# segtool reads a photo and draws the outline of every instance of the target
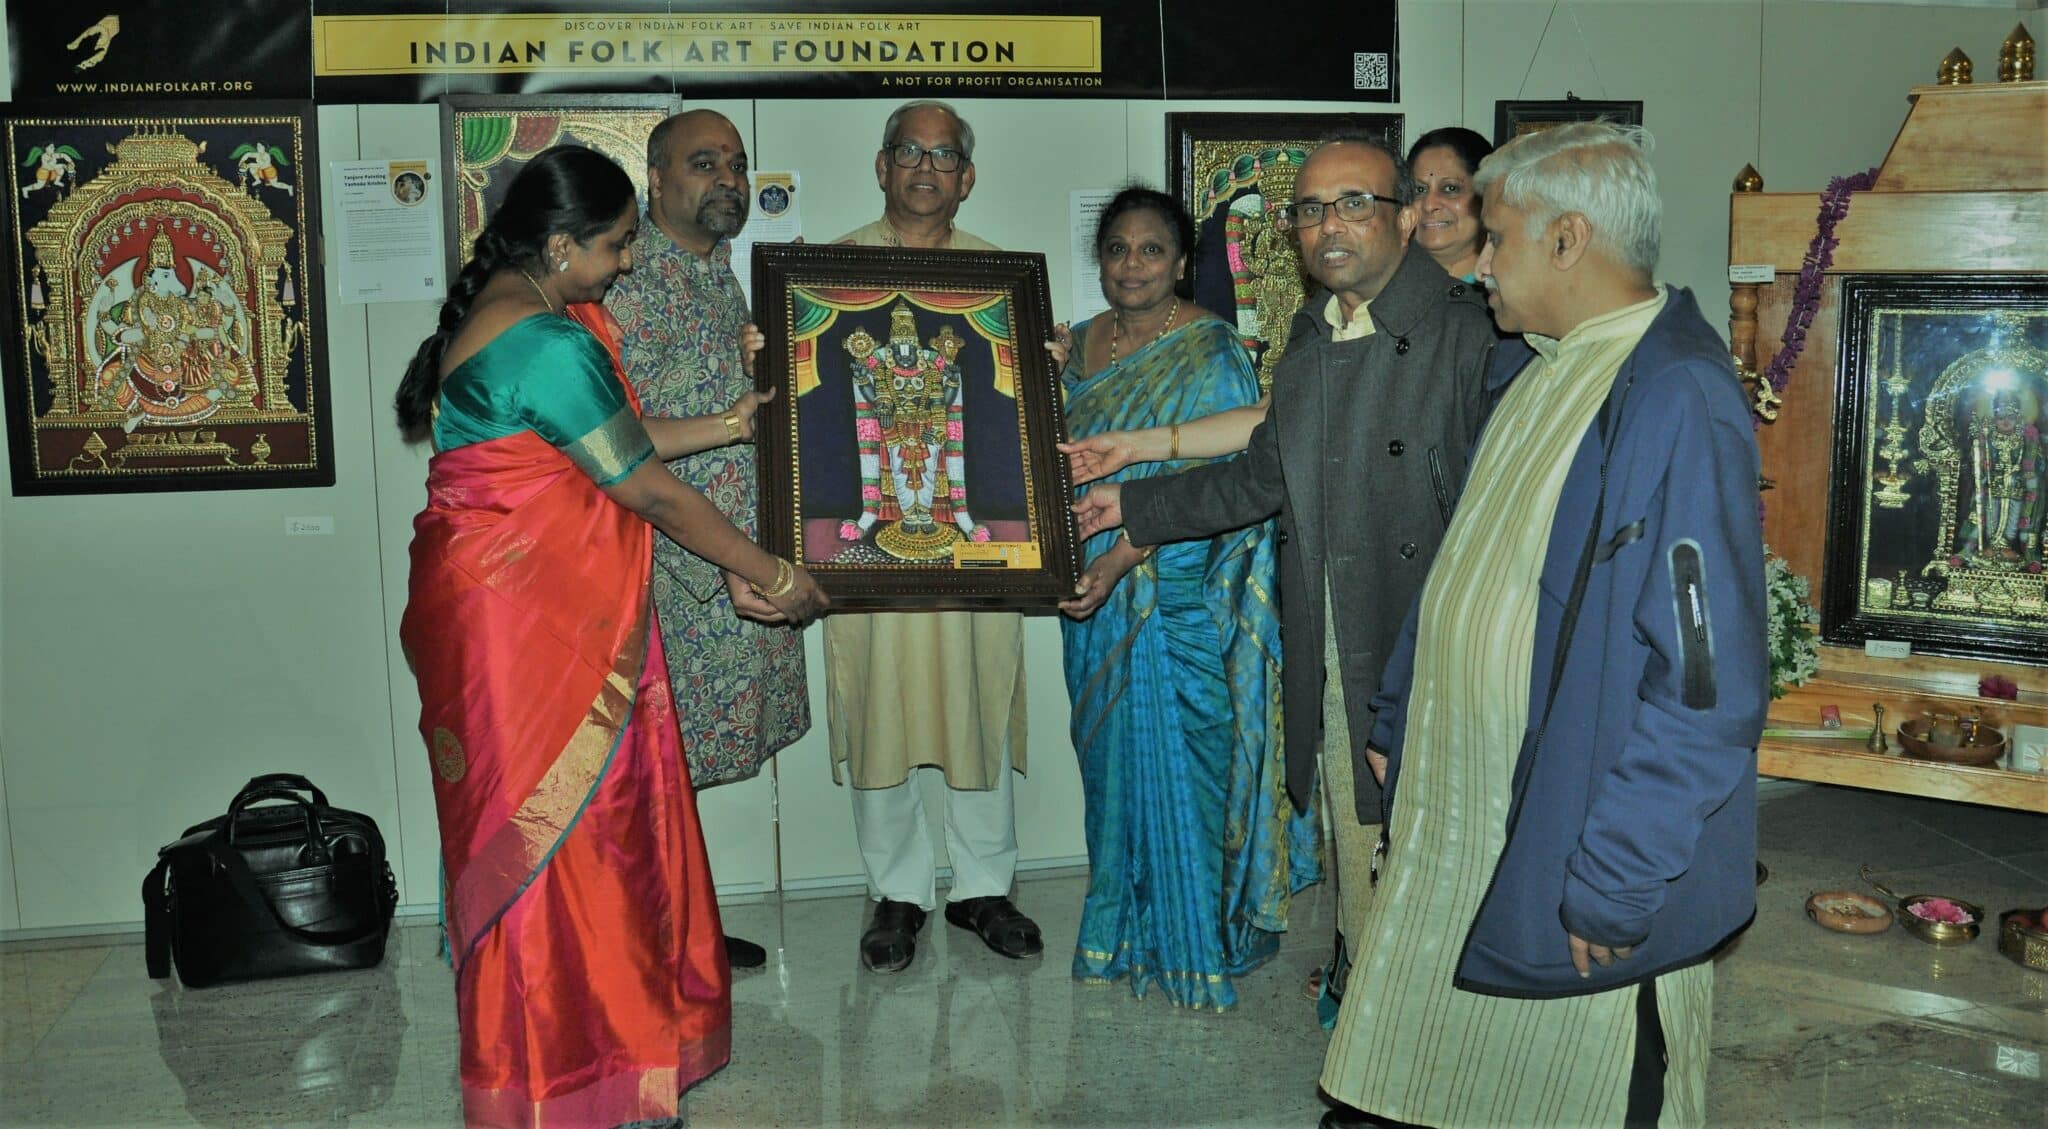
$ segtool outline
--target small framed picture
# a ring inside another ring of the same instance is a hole
[[[755,319],[771,342],[760,358],[756,377],[778,392],[761,410],[756,432],[761,454],[760,541],[769,551],[803,562],[831,595],[835,610],[1044,610],[1071,595],[1080,568],[1066,461],[1054,447],[1065,435],[1058,379],[1043,345],[1052,327],[1045,260],[1037,253],[931,251],[832,245],[762,244],[754,247]]]
[[[1500,146],[1518,137],[1570,122],[1604,120],[1627,125],[1642,125],[1643,101],[1596,101],[1568,98],[1552,101],[1501,100],[1496,102],[1493,144]]]

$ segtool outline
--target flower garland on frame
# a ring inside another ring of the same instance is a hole
[[[1851,195],[1873,186],[1879,169],[1875,167],[1858,174],[1832,178],[1821,198],[1816,234],[1807,250],[1793,296],[1792,307],[1775,356],[1759,376],[1754,412],[1763,420],[1774,420],[1793,367],[1805,346],[1807,334],[1820,305],[1821,288],[1839,242],[1833,232],[1848,212]]]

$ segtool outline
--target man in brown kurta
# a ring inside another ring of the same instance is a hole
[[[921,612],[835,616],[824,623],[829,734],[836,780],[850,777],[855,830],[876,912],[859,945],[863,964],[874,971],[898,971],[912,961],[916,934],[937,902],[934,852],[913,768],[934,767],[945,774],[947,850],[953,873],[946,920],[975,933],[1001,955],[1021,958],[1042,952],[1041,932],[1008,900],[1018,854],[1010,773],[1025,769],[1026,726],[1021,614],[1010,612]],[[858,245],[993,251],[995,246],[955,227],[952,219],[974,186],[972,127],[944,102],[908,102],[889,117],[874,168],[885,201],[883,216],[840,239]]]

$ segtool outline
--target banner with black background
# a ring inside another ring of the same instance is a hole
[[[1036,4],[987,0],[859,0],[687,3],[670,0],[595,0],[589,3],[458,0],[227,0],[172,5],[149,0],[93,0],[79,9],[60,3],[7,5],[16,98],[315,98],[324,103],[426,102],[446,93],[676,92],[686,97],[1051,97],[1287,99],[1387,102],[1398,99],[1397,0],[1371,0],[1346,6],[1279,0],[1239,9],[1192,0],[1087,0]]]

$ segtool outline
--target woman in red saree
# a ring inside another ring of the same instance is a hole
[[[805,570],[755,548],[704,498],[672,477],[661,460],[744,436],[758,398],[727,419],[643,420],[617,362],[618,330],[597,300],[630,262],[637,215],[632,184],[615,163],[586,149],[562,146],[539,155],[511,184],[400,387],[396,407],[408,438],[432,437],[428,506],[415,521],[410,592],[400,634],[418,681],[441,832],[448,941],[455,969],[465,1121],[476,1126],[584,1126],[661,1123],[677,1117],[679,1095],[729,1058],[730,984],[718,915],[649,594],[652,526],[727,570],[740,611],[772,621],[813,617],[825,600]]]

